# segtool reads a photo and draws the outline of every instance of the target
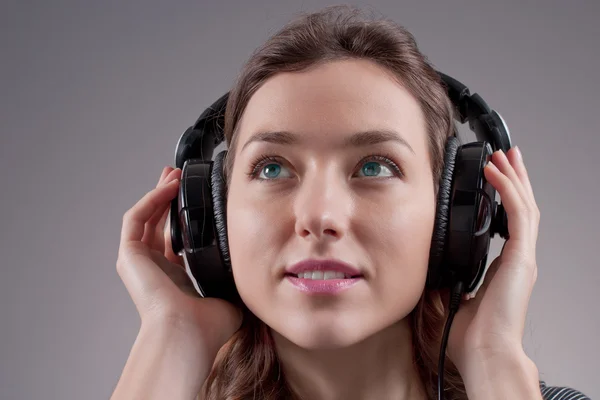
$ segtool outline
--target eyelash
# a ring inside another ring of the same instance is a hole
[[[267,155],[260,155],[252,162],[246,175],[252,179],[256,179],[260,181],[273,180],[271,179],[266,179],[258,178],[258,175],[263,167],[269,163],[273,163],[282,164],[281,160],[277,156]],[[394,157],[386,153],[381,154],[377,153],[366,155],[363,159],[362,158],[359,164],[363,164],[370,161],[381,161],[387,164],[398,177],[404,176],[403,170],[391,159]]]

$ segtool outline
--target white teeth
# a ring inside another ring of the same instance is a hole
[[[335,271],[306,271],[298,274],[298,278],[305,279],[318,280],[341,279],[346,279],[350,278],[350,275]]]
[[[324,280],[331,279],[335,279],[337,273],[333,271],[325,271],[323,274],[323,278]]]

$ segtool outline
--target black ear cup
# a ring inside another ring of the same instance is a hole
[[[439,288],[443,280],[442,268],[447,242],[450,213],[450,205],[452,188],[456,159],[460,145],[459,139],[455,137],[450,137],[447,141],[445,149],[444,165],[439,184],[439,190],[437,198],[437,206],[434,229],[431,243],[429,264],[427,278],[427,287],[433,289]]]
[[[222,172],[223,161],[226,151],[217,156],[216,161],[204,161],[200,159],[190,159],[184,163],[178,197],[173,201],[171,218],[172,224],[172,245],[174,251],[182,250],[182,256],[202,296],[221,298],[236,303],[239,298],[232,275],[227,239],[226,224],[225,192],[226,186]]]
[[[224,175],[224,162],[227,154],[227,150],[223,150],[214,158],[211,173],[211,179],[212,197],[217,240],[223,261],[223,266],[229,274],[231,272],[231,263],[227,235],[226,202],[226,181]]]
[[[501,226],[502,213],[498,212],[497,204],[494,200],[496,192],[492,185],[484,178],[484,168],[492,154],[492,147],[486,142],[473,142],[462,145],[457,138],[451,137],[446,144],[445,165],[440,179],[434,230],[432,237],[427,282],[427,287],[433,289],[449,288],[459,281],[463,283],[467,293],[473,291],[479,282],[483,278],[491,239],[497,226]]]
[[[213,211],[216,239],[221,257],[221,264],[214,267],[222,270],[219,275],[224,277],[223,281],[214,285],[219,291],[218,297],[237,303],[241,301],[234,281],[228,242],[226,208],[226,182],[224,174],[224,164],[226,159],[227,151],[223,149],[213,160],[210,174]]]

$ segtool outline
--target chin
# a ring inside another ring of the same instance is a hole
[[[332,350],[350,347],[360,341],[351,337],[336,335],[329,335],[325,334],[312,336],[299,336],[293,333],[291,336],[282,335],[289,341],[301,348],[308,350]]]
[[[272,324],[267,323],[274,332],[274,335],[278,335],[299,347],[309,350],[318,350],[335,349],[349,347],[360,342],[384,328],[373,323],[363,322],[367,319],[358,316],[344,315],[323,315],[319,316],[311,315],[305,316],[299,313],[295,315],[289,315],[284,319],[279,319]]]

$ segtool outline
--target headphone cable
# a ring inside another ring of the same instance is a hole
[[[451,292],[449,306],[449,312],[444,329],[438,363],[438,400],[444,400],[443,391],[443,382],[444,364],[446,349],[450,328],[456,313],[459,307],[464,288],[464,285],[462,281],[458,281],[453,287]]]

